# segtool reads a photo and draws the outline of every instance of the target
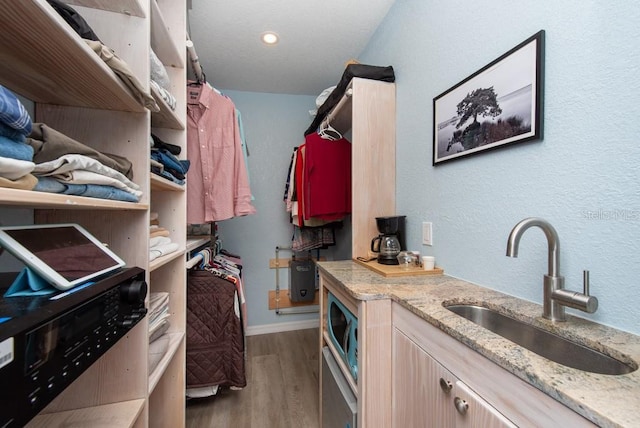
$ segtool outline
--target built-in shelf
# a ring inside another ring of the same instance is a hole
[[[0,188],[0,204],[11,206],[22,206],[39,209],[46,209],[50,208],[61,209],[85,209],[90,208],[94,209],[115,210],[139,210],[143,211],[148,209],[148,204],[118,201],[61,194],[4,188]]]
[[[185,190],[185,185],[180,185],[169,180],[152,173],[150,177],[151,190],[167,191],[184,192]]]
[[[73,31],[45,0],[0,2],[0,16],[11,17],[2,21],[3,35],[0,39],[0,51],[2,55],[0,62],[0,83],[34,102],[50,104],[136,112],[144,112],[145,108],[137,101],[124,84],[96,53]],[[14,49],[18,45],[22,49]]]
[[[177,258],[184,256],[185,252],[184,248],[178,250],[174,252],[161,257],[157,258],[149,263],[149,271],[152,272],[155,270]]]
[[[137,17],[145,18],[144,8],[141,5],[139,0],[65,0],[65,3],[72,5],[81,6],[109,11]]]
[[[167,350],[158,363],[148,374],[148,427],[185,427],[185,396],[186,278],[185,258],[186,246],[186,185],[179,185],[172,181],[150,173],[150,201],[151,211],[158,214],[160,225],[171,231],[171,239],[180,245],[180,250],[149,262],[149,291],[154,292],[168,292],[170,296],[169,308],[170,312]],[[148,7],[149,41],[150,47],[165,67],[170,83],[167,88],[176,101],[175,110],[171,109],[154,85],[150,85],[150,89],[160,108],[160,112],[151,112],[150,117],[151,132],[166,142],[182,147],[178,159],[189,159],[186,150],[186,14],[187,8],[184,0],[145,0]]]
[[[154,86],[150,86],[152,95],[160,108],[160,111],[156,112],[152,112],[151,119],[151,123],[152,127],[168,128],[178,130],[184,130],[185,126],[184,123],[163,99],[160,93]]]
[[[132,427],[144,408],[145,400],[143,399],[133,400],[85,408],[54,413],[47,413],[40,414],[30,421],[26,427],[30,428],[70,427],[77,426],[106,427]]]
[[[45,0],[0,1],[0,18],[3,36],[0,40],[0,84],[33,104],[33,121],[44,123],[95,150],[124,158],[131,162],[136,182],[144,193],[140,203],[4,188],[0,188],[0,207],[11,210],[17,207],[31,209],[34,215],[24,220],[38,224],[79,223],[111,248],[129,265],[143,267],[149,292],[169,292],[171,299],[168,350],[154,370],[149,370],[148,318],[143,320],[55,398],[29,423],[30,427],[70,426],[143,428],[160,426],[183,427],[185,422],[186,278],[185,260],[186,222],[186,187],[149,173],[150,131],[182,149],[181,159],[187,159],[186,146],[186,3],[182,0],[62,0],[67,4],[73,5],[109,49],[128,65],[143,88],[150,88],[149,59],[151,44],[165,66],[176,101],[176,111],[171,110],[158,93],[153,93],[162,111],[151,114],[116,74]],[[158,215],[180,250],[149,261],[149,218],[152,211]]]
[[[352,109],[353,105],[352,100],[352,96],[353,90],[351,84],[350,84],[342,97],[336,105],[327,116],[325,120],[332,127],[343,135],[344,135],[351,129],[352,123]]]
[[[176,352],[179,348],[181,343],[184,339],[185,333],[182,332],[178,333],[166,333],[169,338],[169,344],[166,352],[154,370],[149,377],[149,395],[153,392],[160,379],[166,370]]]
[[[172,30],[166,22],[160,9],[156,1],[150,1],[151,29],[151,47],[160,60],[165,66],[170,67],[184,68],[183,60],[179,50],[171,36]],[[182,51],[186,51],[186,34],[185,32],[184,42],[180,48]]]
[[[187,237],[186,251],[189,252],[197,248],[207,244],[211,242],[211,239],[208,237],[204,238],[200,237]]]

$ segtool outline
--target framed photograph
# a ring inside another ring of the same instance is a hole
[[[453,87],[433,99],[433,165],[519,142],[542,139],[542,124],[543,104],[542,100],[543,80],[544,30],[542,30]]]

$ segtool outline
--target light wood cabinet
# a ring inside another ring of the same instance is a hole
[[[503,415],[485,401],[465,384],[461,381],[457,380],[453,390],[453,404],[456,409],[455,416],[455,428],[515,428],[516,426],[512,423]]]
[[[416,428],[423,427],[458,428],[466,427],[473,428],[506,428],[515,426],[508,420],[434,359],[422,348],[398,330],[393,329],[393,390],[392,415],[394,427]]]
[[[344,95],[327,117],[329,124],[352,142],[352,187],[351,248],[352,258],[368,255],[371,239],[378,234],[374,217],[395,215],[395,83],[353,77]],[[390,354],[390,300],[359,301],[347,295],[328,277],[320,275],[320,306],[322,327],[320,331],[320,353],[325,345],[329,347],[358,400],[358,427],[372,426],[383,428],[391,426],[390,414],[379,403],[391,399]],[[327,321],[326,309],[328,293],[334,294],[358,319],[357,346],[358,376],[357,382],[350,376],[348,368],[332,344],[326,331]],[[322,363],[318,378],[322,379]]]
[[[184,187],[150,174],[149,154],[150,146],[149,137],[152,132],[165,141],[183,147],[179,158],[186,159],[186,71],[185,67],[186,5],[184,0],[68,0],[90,25],[105,45],[113,49],[145,87],[149,88],[149,50],[151,46],[166,67],[178,108],[172,110],[156,95],[161,111],[153,114],[143,107],[115,74],[57,14],[45,0],[25,0],[17,2],[0,1],[0,84],[35,103],[35,122],[41,122],[95,149],[128,158],[133,164],[133,179],[144,192],[140,202],[136,203],[0,188],[1,209],[32,208],[35,223],[75,222],[82,225],[111,248],[130,265],[145,268],[150,291],[167,291],[170,295],[170,312],[169,349],[153,372],[149,373],[148,352],[148,321],[142,321],[30,422],[30,426],[60,426],[72,423],[79,426],[158,427],[184,427],[185,386],[186,273],[184,263],[186,240],[186,193]],[[158,212],[162,226],[169,230],[173,242],[179,243],[180,251],[149,262],[149,234],[150,212]]]
[[[321,293],[320,304],[321,316],[320,351],[324,346],[328,346],[357,399],[358,427],[374,426],[378,428],[386,428],[391,427],[391,416],[388,408],[391,398],[391,300],[379,300],[363,301],[357,300],[342,291],[341,287],[330,278],[320,273],[320,287]],[[332,342],[327,330],[327,302],[329,293],[333,294],[342,304],[358,318],[357,333],[357,358],[358,378],[356,382],[352,377],[346,363],[340,356]],[[320,364],[319,379],[322,379],[322,364]],[[320,400],[322,400],[322,384],[320,383]],[[323,408],[321,401],[319,408]]]
[[[560,426],[583,427],[593,427],[592,423],[562,404],[503,369],[419,317],[397,303],[392,303],[393,337],[393,389],[392,410],[394,427],[495,427],[530,426],[551,428]],[[465,402],[458,405],[467,408],[464,415],[456,409],[456,398]]]
[[[396,116],[395,83],[391,83],[361,78],[353,78],[342,98],[327,117],[329,124],[344,135],[351,131],[349,138],[352,144],[352,177],[351,252],[353,260],[359,256],[366,257],[370,250],[371,239],[379,234],[374,217],[396,215],[396,180]]]

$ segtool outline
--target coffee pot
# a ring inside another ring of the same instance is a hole
[[[402,243],[404,231],[404,222],[405,216],[392,216],[388,217],[376,217],[376,224],[380,235],[372,239],[371,244],[371,252],[378,253],[377,260],[379,264],[394,265],[398,264],[397,256],[403,249]]]
[[[397,257],[401,250],[399,239],[394,235],[381,235],[373,239],[371,243],[371,251],[378,253],[378,262],[382,264],[398,264]],[[394,259],[396,262],[392,263]]]

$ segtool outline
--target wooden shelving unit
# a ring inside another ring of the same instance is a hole
[[[128,427],[133,426],[144,407],[144,400],[132,400],[128,402],[117,403],[76,410],[60,412],[55,414],[44,414],[36,416],[30,423],[29,426],[35,428],[37,427],[48,428],[55,426],[83,426],[90,422],[92,426]]]
[[[130,93],[122,82],[109,68],[65,22],[60,16],[52,14],[52,9],[47,2],[28,0],[16,5],[12,2],[4,2],[0,7],[3,11],[2,28],[3,36],[0,41],[0,50],[3,54],[0,64],[0,80],[4,85],[12,87],[14,91],[35,102],[62,105],[140,112],[146,111]],[[130,4],[138,4],[135,0]],[[85,1],[88,5],[93,2]]]
[[[371,238],[378,235],[375,217],[396,215],[395,193],[396,121],[395,84],[360,78],[353,78],[344,95],[328,115],[326,120],[343,135],[351,131],[352,155],[352,207],[351,222],[352,258],[369,255]],[[381,300],[359,301],[341,291],[341,287],[321,272],[320,279],[320,302],[321,324],[319,339],[320,355],[324,346],[328,347],[358,401],[358,427],[389,427],[391,421],[383,406],[379,406],[379,402],[387,402],[391,399],[390,354],[379,350],[390,350],[390,330],[391,308],[390,301]],[[330,292],[358,318],[358,382],[351,377],[349,369],[330,339],[327,329],[327,304]],[[322,382],[320,382],[319,409],[322,409]],[[320,361],[318,378],[323,380],[322,365]]]
[[[186,188],[149,173],[150,133],[182,148],[181,159],[186,159],[186,51],[184,47],[186,32],[186,2],[182,0],[68,0],[107,46],[129,65],[132,72],[145,87],[149,89],[149,54],[151,45],[166,67],[177,106],[173,111],[155,94],[162,111],[152,114],[144,107],[115,74],[66,23],[45,0],[26,0],[17,2],[0,2],[0,83],[35,104],[35,122],[41,122],[96,150],[125,157],[133,163],[133,181],[139,185],[144,194],[139,203],[133,203],[11,189],[0,189],[0,206],[6,210],[32,208],[35,223],[79,223],[118,254],[130,266],[139,266],[145,269],[150,292],[168,292],[170,296],[169,349],[151,374],[149,370],[148,321],[144,319],[30,422],[28,426],[184,427],[185,393],[186,272],[184,267],[186,242]],[[158,212],[162,226],[170,231],[172,241],[179,244],[180,251],[149,262],[149,236],[150,212]]]
[[[361,78],[353,78],[342,98],[327,116],[330,125],[344,135],[351,131],[352,155],[352,258],[368,256],[371,239],[378,235],[375,217],[396,215],[395,207],[396,123],[395,83],[391,83]]]

